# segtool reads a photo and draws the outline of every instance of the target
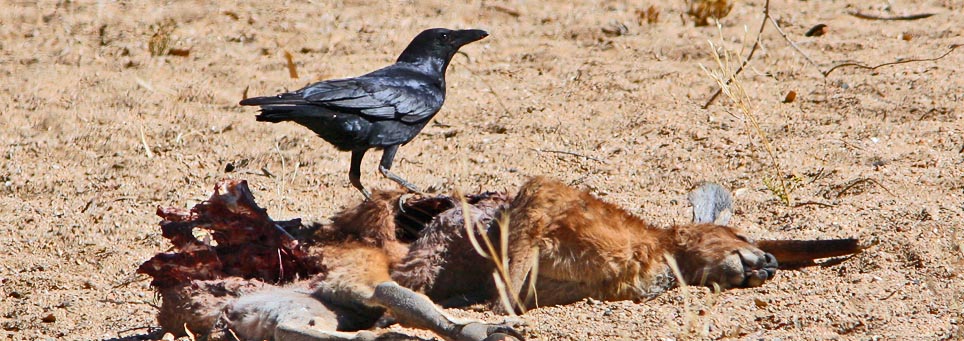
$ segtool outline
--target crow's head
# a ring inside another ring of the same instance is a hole
[[[476,29],[458,30],[452,30],[441,28],[432,28],[424,31],[417,35],[399,57],[398,62],[421,63],[430,63],[442,67],[439,71],[444,72],[449,62],[457,51],[464,45],[485,38],[489,34],[485,31]]]

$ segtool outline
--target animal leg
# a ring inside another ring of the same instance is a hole
[[[299,324],[284,323],[278,326],[274,335],[274,340],[295,341],[360,341],[377,340],[377,335],[369,331],[348,332],[344,332],[321,330],[311,328],[307,328]]]
[[[361,184],[360,179],[360,166],[363,158],[367,150],[363,149],[352,151],[351,156],[351,161],[349,173],[349,179],[353,187],[359,190],[367,200],[371,200],[371,195],[369,191]]]
[[[509,335],[522,341],[523,337],[509,326],[473,321],[458,321],[444,314],[428,297],[401,286],[392,280],[377,285],[372,296],[369,300],[369,304],[381,306],[389,309],[401,325],[430,330],[448,340],[481,340],[496,337],[508,338]]]
[[[379,167],[379,170],[383,176],[403,186],[409,190],[415,192],[421,192],[416,186],[390,171],[393,161],[395,155],[399,146],[396,145],[385,147],[383,152]]]
[[[313,341],[328,340],[369,340],[375,337],[373,333],[365,331],[354,333],[336,331],[345,312],[335,310],[324,302],[318,300],[309,293],[295,288],[271,288],[243,296],[228,304],[223,310],[219,319],[215,324],[215,331],[211,336],[211,340],[234,340],[238,337],[242,340],[309,340]]]

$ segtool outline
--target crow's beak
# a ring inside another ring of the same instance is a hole
[[[466,30],[459,30],[454,32],[454,41],[457,46],[462,46],[469,43],[480,40],[488,36],[487,32],[483,30],[473,29]]]

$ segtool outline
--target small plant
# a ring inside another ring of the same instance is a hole
[[[708,26],[711,18],[718,20],[727,16],[733,8],[733,2],[726,0],[688,0],[688,9],[687,14],[695,20],[695,26]]]
[[[658,22],[660,13],[659,9],[654,5],[652,5],[644,10],[640,9],[636,11],[640,24],[646,23],[647,24],[654,24]]]
[[[171,35],[176,27],[176,23],[171,19],[167,19],[159,23],[151,25],[149,29],[153,32],[151,37],[148,42],[148,49],[152,57],[153,56],[160,56],[165,54],[169,51],[171,44]]]
[[[500,230],[500,239],[497,246],[490,239],[484,226],[478,226],[470,213],[469,205],[464,196],[459,194],[462,207],[463,221],[465,225],[466,233],[470,243],[478,254],[494,263],[495,269],[492,275],[498,294],[500,303],[511,316],[515,316],[515,306],[525,313],[525,307],[523,303],[527,298],[514,297],[509,274],[508,256],[509,220],[508,214],[503,214],[494,226]],[[532,271],[529,294],[535,294],[535,281],[538,271],[537,261]],[[477,232],[481,236],[485,249],[476,237]],[[536,255],[538,250],[533,250]]]
[[[790,206],[792,205],[792,193],[804,180],[797,175],[794,175],[785,181],[776,181],[772,177],[766,176],[763,178],[763,182],[767,189],[781,200],[785,205]],[[786,184],[786,187],[782,186]]]

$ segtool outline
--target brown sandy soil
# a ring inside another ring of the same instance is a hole
[[[732,223],[753,236],[771,238],[830,238],[855,236],[878,243],[864,253],[841,262],[784,272],[763,287],[715,294],[701,288],[676,290],[648,302],[588,302],[538,309],[522,317],[526,334],[534,339],[949,339],[962,337],[964,286],[964,48],[937,62],[922,62],[865,70],[844,67],[823,78],[769,26],[761,48],[742,77],[785,173],[800,179],[792,196],[799,207],[786,207],[763,183],[775,173],[758,137],[732,102],[722,98],[707,110],[700,108],[715,86],[698,65],[715,66],[706,40],[720,41],[716,27],[694,27],[682,2],[652,4],[661,12],[657,23],[641,22],[636,11],[651,6],[647,2],[551,1],[295,1],[262,5],[196,1],[166,3],[87,1],[57,3],[2,2],[0,15],[0,335],[13,340],[123,338],[153,333],[156,300],[145,277],[133,275],[137,265],[167,247],[156,227],[156,206],[188,206],[207,197],[218,178],[246,177],[260,202],[277,219],[323,220],[361,197],[347,182],[348,158],[297,125],[255,123],[255,110],[236,106],[247,86],[249,95],[272,94],[320,79],[358,75],[390,63],[414,34],[427,27],[484,28],[492,36],[464,48],[448,70],[448,101],[432,126],[399,152],[394,169],[414,183],[434,190],[516,189],[528,176],[542,174],[560,178],[662,225],[688,220],[685,193],[701,180],[717,181],[735,190],[739,208]],[[788,34],[823,68],[850,59],[871,64],[941,55],[952,44],[964,44],[961,0],[864,2],[774,0],[771,11]],[[749,46],[760,24],[763,1],[740,2],[722,22],[726,48]],[[190,54],[151,56],[148,41],[163,23],[170,23],[169,46]],[[854,18],[848,11],[898,15],[932,12],[938,15],[915,21],[879,21]],[[367,158],[362,179],[374,188],[393,185],[376,174],[377,157]],[[283,52],[291,52],[302,78],[290,79]],[[830,25],[828,35],[804,38],[802,34],[817,23]],[[457,315],[501,319],[480,312],[452,311]],[[799,95],[793,103],[781,103],[791,89]]]

